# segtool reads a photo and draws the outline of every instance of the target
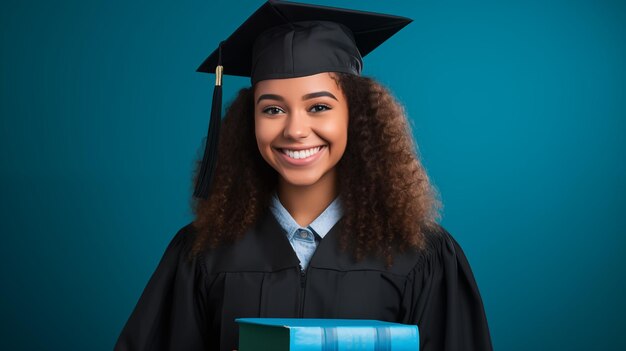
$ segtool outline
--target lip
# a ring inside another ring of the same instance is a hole
[[[314,155],[307,158],[299,159],[295,159],[291,158],[285,154],[278,148],[274,148],[274,150],[279,156],[281,160],[289,165],[294,166],[306,166],[311,164],[320,158],[322,153],[324,152],[328,145],[320,145],[320,150]],[[292,149],[290,148],[286,148],[292,150],[303,150],[300,148],[296,148]],[[308,147],[304,149],[311,148]]]
[[[285,146],[275,147],[277,149],[284,149],[300,151],[301,150],[305,150],[317,147],[319,146],[320,147],[327,146],[324,144],[320,144],[322,145],[303,146],[292,146],[294,147],[289,146]]]

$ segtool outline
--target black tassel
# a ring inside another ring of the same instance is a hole
[[[218,63],[216,69],[216,82],[213,93],[210,121],[207,136],[203,158],[194,193],[194,197],[206,199],[208,196],[209,190],[213,180],[215,171],[217,165],[219,136],[221,123],[222,95],[222,90],[221,81],[223,68],[221,64],[221,42],[219,48]]]

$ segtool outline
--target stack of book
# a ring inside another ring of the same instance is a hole
[[[293,319],[271,318],[241,318],[236,320],[239,325],[239,351],[341,351],[345,350],[374,351],[415,351],[419,349],[419,335],[417,326],[371,320],[337,319]]]

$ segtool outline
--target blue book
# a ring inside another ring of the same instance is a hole
[[[417,326],[372,320],[340,319],[294,319],[272,318],[240,318],[235,320],[239,325],[239,351],[382,351],[419,351],[419,335]]]

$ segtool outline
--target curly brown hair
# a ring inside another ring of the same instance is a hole
[[[435,191],[419,159],[409,124],[402,107],[384,87],[371,78],[333,72],[333,77],[346,97],[349,111],[348,140],[345,152],[337,165],[338,183],[344,213],[340,243],[342,248],[351,252],[357,261],[369,256],[379,256],[385,258],[388,265],[392,263],[394,252],[409,248],[424,249],[424,231],[435,224],[438,217],[439,205]],[[270,204],[271,195],[276,189],[278,175],[262,158],[256,144],[254,129],[253,88],[241,89],[227,111],[221,128],[216,172],[207,199],[192,198],[192,207],[195,217],[193,224],[198,233],[192,249],[193,257],[202,251],[238,239],[256,222]],[[196,165],[193,185],[197,181],[201,160]]]

